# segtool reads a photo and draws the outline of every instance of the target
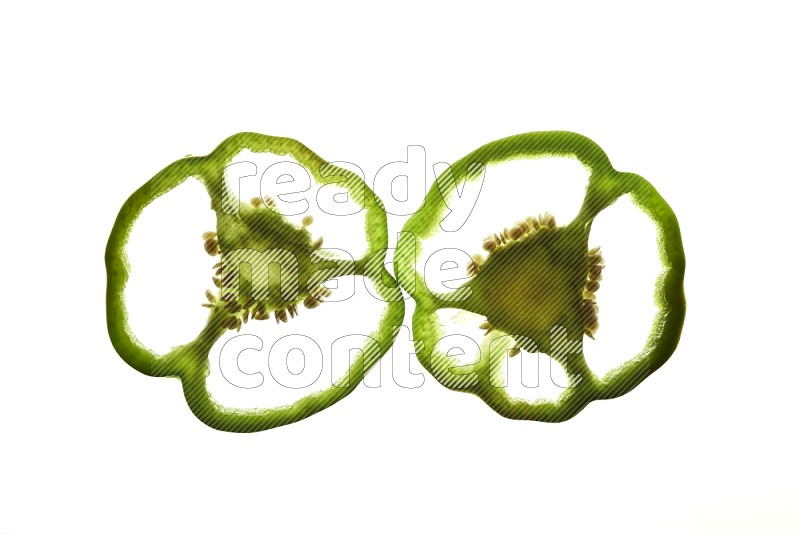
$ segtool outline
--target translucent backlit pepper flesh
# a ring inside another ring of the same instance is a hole
[[[115,349],[129,365],[150,376],[180,377],[189,408],[207,425],[227,431],[253,432],[287,424],[321,411],[345,397],[392,346],[405,311],[400,286],[416,301],[412,325],[418,360],[443,386],[478,396],[496,412],[508,418],[556,422],[572,418],[590,402],[624,395],[667,361],[677,346],[685,314],[683,283],[685,263],[679,226],[675,214],[651,184],[638,175],[614,170],[603,151],[588,138],[569,132],[532,132],[494,141],[465,156],[440,175],[426,196],[424,206],[408,219],[399,237],[394,259],[398,287],[384,267],[388,237],[384,206],[359,176],[329,164],[296,140],[251,133],[233,135],[207,156],[182,158],[161,171],[124,202],[106,248],[108,330]],[[364,347],[353,363],[347,381],[283,407],[252,410],[231,410],[215,402],[206,386],[211,346],[228,330],[239,330],[244,323],[274,318],[278,326],[305,309],[311,314],[330,294],[323,282],[343,274],[370,278],[386,306],[373,337],[379,343]],[[204,184],[217,218],[217,227],[202,234],[202,246],[209,255],[218,257],[202,305],[210,310],[208,320],[196,339],[159,356],[141,344],[129,327],[123,292],[130,272],[125,251],[131,228],[145,206],[191,177]],[[431,293],[414,263],[423,242],[437,232],[458,183],[475,179],[474,164],[489,165],[511,160],[561,156],[578,160],[591,172],[579,214],[564,226],[548,213],[529,216],[485,236],[467,267],[468,281],[449,295]],[[600,326],[597,295],[605,264],[600,249],[587,247],[594,218],[625,194],[650,217],[656,227],[662,271],[655,284],[654,298],[657,309],[645,347],[624,364],[600,378],[586,364],[582,349],[585,339],[594,337]],[[285,219],[269,196],[242,202],[225,183],[224,171],[235,155],[246,149],[289,156],[306,168],[316,184],[339,184],[366,210],[365,238],[368,252],[353,262],[325,251],[321,237],[313,240],[307,228],[316,222],[308,215],[297,225]],[[557,400],[529,402],[513,398],[493,380],[501,371],[503,357],[517,356],[523,350],[547,353],[565,369],[570,385]],[[480,328],[485,333],[477,362],[459,366],[435,348],[444,333],[436,313],[445,308],[459,308],[486,317]],[[287,292],[282,281],[260,266],[259,261],[278,262],[297,286]],[[579,346],[579,351],[564,351],[567,346]],[[285,255],[295,260],[284,264]]]
[[[402,295],[384,266],[387,243],[386,215],[380,202],[357,175],[328,163],[298,141],[252,133],[241,133],[228,138],[207,156],[183,158],[166,167],[133,194],[121,208],[111,233],[105,255],[108,279],[106,303],[109,335],[117,352],[129,365],[149,376],[171,376],[180,378],[188,405],[199,419],[213,428],[237,432],[260,431],[301,420],[334,404],[352,392],[364,376],[390,348],[397,333],[394,327],[402,322],[404,310]],[[278,324],[287,321],[304,307],[311,313],[329,294],[323,282],[341,275],[363,276],[371,280],[385,307],[374,331],[362,332],[378,342],[364,346],[352,363],[346,380],[318,393],[309,395],[289,406],[252,410],[230,409],[218,404],[208,392],[206,381],[209,371],[209,350],[226,331],[236,329],[249,320],[265,320],[272,315]],[[130,329],[124,298],[124,290],[130,271],[125,250],[131,229],[146,206],[190,178],[198,180],[205,186],[217,219],[217,227],[202,234],[202,246],[209,255],[218,257],[203,304],[210,310],[207,322],[196,339],[160,355],[144,346]],[[225,167],[244,149],[291,157],[306,169],[317,184],[338,184],[366,211],[365,238],[368,245],[366,254],[354,261],[325,252],[320,239],[312,240],[306,227],[315,221],[306,215],[298,227],[284,218],[269,197],[242,202],[224,182]],[[253,267],[258,261],[281,261],[280,278]],[[284,279],[297,280],[296,290],[287,292],[283,284]]]
[[[680,230],[675,214],[651,184],[638,175],[616,171],[598,145],[577,133],[555,131],[523,134],[494,141],[461,158],[438,178],[427,194],[424,207],[408,219],[398,240],[395,270],[400,285],[414,298],[413,332],[419,361],[441,383],[451,389],[477,395],[495,411],[508,418],[555,422],[570,419],[592,401],[625,395],[666,362],[677,346],[685,314],[683,283],[685,263]],[[448,295],[431,293],[414,264],[424,241],[440,231],[440,223],[447,213],[447,202],[454,196],[457,184],[476,179],[475,168],[517,159],[532,159],[545,157],[576,158],[590,173],[583,203],[575,219],[561,227],[550,214],[531,216],[487,236],[480,245],[489,256],[474,255],[466,270],[472,279]],[[629,195],[635,204],[650,217],[656,227],[662,271],[655,284],[654,299],[658,309],[645,347],[621,366],[601,378],[595,375],[586,363],[582,349],[585,337],[592,338],[599,328],[599,309],[595,293],[599,289],[604,263],[600,249],[587,247],[593,219],[623,195]],[[570,383],[558,399],[529,402],[511,397],[494,379],[501,372],[505,357],[518,355],[521,350],[541,351],[563,366]],[[435,348],[445,334],[435,312],[448,308],[460,308],[487,318],[480,327],[486,333],[477,362],[459,366]],[[579,347],[578,351],[566,351],[568,346]]]

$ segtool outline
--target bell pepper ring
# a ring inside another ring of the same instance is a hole
[[[553,131],[521,134],[488,143],[457,161],[439,176],[429,190],[423,207],[409,218],[399,235],[395,259],[395,274],[402,288],[413,297],[416,305],[411,322],[420,364],[447,388],[476,395],[500,415],[513,419],[559,422],[572,418],[593,400],[616,398],[629,392],[667,361],[677,347],[685,316],[685,298],[683,288],[685,261],[680,229],[674,212],[652,185],[639,175],[616,171],[601,148],[591,140],[573,132]],[[457,186],[484,178],[476,169],[513,160],[543,158],[576,158],[590,173],[582,205],[575,219],[560,227],[549,213],[532,215],[485,237],[481,245],[488,257],[476,253],[467,266],[468,281],[448,294],[431,291],[415,264],[425,241],[440,231],[450,201],[457,193]],[[587,247],[594,218],[625,194],[655,223],[661,269],[655,284],[654,299],[657,308],[649,335],[642,351],[601,378],[595,375],[587,364],[583,350],[585,338],[593,339],[599,328],[599,305],[595,293],[599,288],[605,263],[600,249]],[[556,399],[531,402],[511,397],[505,387],[498,387],[496,379],[508,357],[517,356],[522,350],[545,353],[564,368],[570,383]],[[458,366],[436,343],[443,338],[443,326],[436,313],[450,307],[486,317],[480,328],[485,332],[476,361]]]
[[[179,377],[188,406],[198,419],[214,429],[235,432],[256,432],[299,421],[331,406],[351,393],[366,374],[392,346],[404,314],[403,296],[398,286],[384,266],[388,240],[386,214],[381,203],[358,175],[327,162],[296,140],[253,133],[239,133],[228,138],[207,156],[183,158],[167,166],[130,196],[120,210],[110,235],[105,254],[107,273],[107,328],[114,348],[127,364],[149,377]],[[239,330],[248,320],[262,321],[272,317],[278,324],[289,321],[303,306],[311,315],[330,293],[324,282],[342,275],[361,276],[372,281],[384,308],[374,331],[362,332],[378,343],[365,344],[351,363],[347,379],[286,406],[258,409],[231,409],[217,403],[209,392],[206,379],[209,374],[209,353],[214,343],[230,330]],[[208,319],[195,339],[159,355],[142,344],[131,330],[123,294],[131,271],[125,251],[132,227],[148,204],[171,191],[190,177],[204,184],[216,216],[216,228],[201,234],[203,246],[208,255],[220,257],[212,276],[213,290],[206,289],[204,306],[209,309]],[[244,150],[290,157],[306,169],[317,185],[336,184],[364,209],[367,249],[363,256],[354,260],[340,257],[323,249],[321,238],[312,239],[307,227],[315,222],[311,216],[303,217],[300,225],[290,222],[277,208],[274,200],[268,197],[257,197],[248,202],[242,202],[226,183],[223,173],[234,157]],[[281,264],[281,281],[269,276],[269,269],[254,268],[259,262]],[[285,291],[281,284],[287,277],[297,281],[295,291]]]

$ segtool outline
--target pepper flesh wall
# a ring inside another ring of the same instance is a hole
[[[121,208],[111,233],[105,255],[108,279],[106,300],[108,332],[116,351],[129,365],[149,376],[179,377],[189,407],[202,422],[216,429],[235,432],[261,431],[299,421],[331,406],[352,392],[366,374],[391,347],[404,314],[403,298],[399,288],[384,268],[384,261],[388,244],[386,216],[381,203],[358,175],[328,163],[297,140],[252,133],[239,133],[225,140],[208,156],[182,158],[163,169],[131,196]],[[237,330],[249,320],[265,320],[272,316],[277,323],[288,322],[304,306],[310,313],[330,295],[323,282],[342,275],[362,276],[373,282],[377,298],[385,303],[382,315],[366,319],[375,322],[362,332],[369,340],[354,358],[346,375],[327,389],[307,396],[290,405],[267,409],[233,410],[218,404],[208,391],[209,353],[212,346],[227,330]],[[211,256],[220,256],[214,267],[203,305],[210,310],[207,322],[195,339],[160,355],[142,345],[130,329],[123,293],[130,272],[125,250],[132,225],[148,204],[190,178],[199,180],[205,187],[217,218],[217,227],[202,234],[203,249]],[[305,216],[299,225],[288,222],[268,196],[242,203],[225,183],[224,172],[234,157],[243,150],[291,157],[301,165],[320,186],[334,184],[345,189],[350,197],[366,211],[364,235],[368,248],[363,256],[354,260],[337,257],[322,249],[322,239],[312,240],[307,227],[315,222],[311,216]],[[280,278],[269,268],[260,268],[271,263],[280,263]],[[286,280],[290,281],[288,292],[284,286]]]
[[[680,231],[675,214],[651,184],[638,175],[616,171],[598,145],[577,133],[553,131],[522,134],[489,143],[460,159],[437,178],[418,210],[408,220],[399,236],[394,261],[398,286],[384,267],[388,243],[386,214],[382,203],[359,176],[328,163],[296,140],[245,132],[226,139],[209,156],[181,158],[161,171],[124,202],[112,230],[105,254],[107,273],[107,323],[112,344],[125,362],[146,375],[180,377],[187,404],[196,416],[210,427],[233,432],[255,432],[299,421],[330,406],[347,396],[392,346],[405,314],[401,286],[416,302],[412,323],[420,363],[441,383],[451,389],[477,395],[496,412],[507,418],[555,422],[570,419],[592,401],[625,395],[668,360],[677,346],[685,315],[683,284],[685,262]],[[367,332],[376,343],[366,344],[351,365],[347,381],[278,409],[232,410],[215,403],[207,388],[210,348],[227,330],[239,330],[244,323],[272,318],[278,324],[289,321],[303,308],[312,313],[330,294],[323,282],[345,274],[370,278],[385,307],[376,327]],[[129,272],[125,250],[132,226],[146,205],[192,177],[204,184],[217,217],[217,227],[202,234],[203,249],[217,258],[203,304],[211,313],[197,338],[160,356],[141,344],[129,327],[123,295]],[[431,292],[413,263],[423,241],[439,230],[459,182],[478,179],[473,163],[487,165],[512,159],[566,157],[578,159],[591,173],[579,214],[567,225],[559,226],[552,214],[532,215],[483,239],[482,247],[488,257],[476,253],[467,267],[469,282],[447,295]],[[656,313],[647,342],[639,354],[602,378],[595,376],[582,355],[583,342],[598,333],[600,308],[596,298],[605,264],[599,248],[587,248],[593,219],[626,193],[656,225],[662,271],[655,284]],[[366,211],[365,236],[368,247],[362,258],[348,260],[324,253],[322,237],[313,241],[307,228],[316,222],[307,215],[296,225],[285,218],[269,196],[241,202],[225,184],[224,171],[235,155],[246,149],[293,157],[319,185],[338,184]],[[529,403],[513,398],[493,381],[502,363],[497,354],[515,356],[523,350],[541,350],[563,366],[570,383],[558,400]],[[449,357],[435,350],[443,331],[435,312],[445,308],[460,308],[486,317],[481,353],[490,355],[472,364],[454,367]],[[470,298],[457,298],[458,292],[470,291]],[[280,264],[280,279],[270,266]]]
[[[507,418],[555,422],[570,419],[592,401],[625,395],[666,362],[677,346],[685,315],[683,284],[685,261],[679,225],[674,213],[652,185],[638,175],[616,171],[601,148],[586,137],[571,132],[556,131],[521,134],[488,143],[454,163],[431,185],[423,208],[408,219],[399,237],[394,269],[401,286],[414,298],[416,306],[413,319],[414,338],[423,349],[416,354],[421,364],[442,384],[452,390],[475,394],[497,412]],[[432,293],[414,264],[423,242],[438,232],[459,184],[484,178],[473,170],[506,161],[544,157],[575,158],[591,172],[581,208],[574,221],[559,227],[551,214],[533,215],[485,238],[482,244],[488,258],[476,253],[466,268],[471,280],[449,293]],[[599,248],[588,249],[588,238],[595,217],[626,193],[649,216],[656,226],[662,271],[655,284],[655,301],[657,309],[647,341],[641,352],[602,378],[596,376],[584,360],[583,343],[598,333],[600,307],[597,296],[605,264]],[[501,372],[506,356],[518,355],[522,350],[541,351],[563,366],[570,383],[557,400],[528,402],[512,398],[504,387],[498,387],[494,378]],[[480,328],[485,332],[475,363],[454,367],[452,359],[437,349],[437,341],[445,336],[436,311],[455,307],[486,317]]]

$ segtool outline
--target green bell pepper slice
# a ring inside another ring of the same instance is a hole
[[[520,134],[491,142],[466,155],[439,176],[428,191],[423,208],[409,218],[399,236],[395,260],[395,274],[401,286],[416,302],[412,326],[419,362],[446,388],[476,395],[498,413],[506,418],[555,422],[571,419],[593,400],[616,398],[632,390],[667,361],[678,345],[685,314],[684,279],[685,259],[678,221],[672,209],[651,184],[639,175],[616,171],[601,148],[591,140],[574,132],[555,131]],[[489,258],[469,265],[473,278],[449,294],[432,293],[415,265],[424,241],[440,231],[440,223],[447,214],[447,206],[459,184],[479,179],[473,164],[487,165],[513,160],[547,157],[574,158],[591,172],[580,212],[567,226],[556,226],[553,217],[530,218],[484,241]],[[583,355],[584,336],[592,336],[598,325],[594,295],[603,265],[599,250],[588,250],[588,240],[594,218],[626,193],[655,224],[662,270],[655,283],[654,299],[657,309],[646,343],[639,353],[601,378],[593,374]],[[522,348],[546,353],[564,367],[570,383],[556,401],[542,400],[533,402],[512,398],[496,379],[508,354],[514,356]],[[434,348],[444,334],[436,310],[456,308],[486,316],[488,321],[480,327],[488,330],[475,362],[457,367],[449,356]],[[567,351],[568,346],[580,347],[575,351]]]
[[[107,273],[107,327],[112,344],[123,360],[136,370],[148,376],[180,378],[188,407],[202,422],[213,428],[233,432],[251,432],[269,429],[301,420],[331,406],[351,393],[366,374],[391,347],[404,314],[404,301],[399,287],[384,267],[388,239],[386,215],[382,204],[358,175],[328,163],[297,140],[254,133],[239,133],[228,138],[207,156],[183,158],[167,166],[130,196],[120,210],[110,235],[105,254]],[[287,406],[265,409],[229,409],[217,403],[209,393],[206,382],[209,371],[209,352],[213,344],[228,330],[239,327],[242,321],[265,319],[272,313],[278,321],[286,321],[301,302],[314,308],[321,283],[340,275],[362,276],[371,280],[385,306],[375,332],[365,332],[378,343],[365,345],[350,367],[348,379]],[[208,192],[217,220],[216,231],[204,235],[206,251],[212,255],[221,254],[217,296],[208,291],[210,313],[206,323],[194,340],[159,355],[143,345],[131,330],[125,305],[124,292],[130,271],[125,249],[132,227],[146,206],[160,196],[168,193],[189,178],[199,180]],[[309,231],[291,224],[265,200],[265,205],[242,203],[225,183],[223,170],[243,149],[291,157],[307,170],[316,184],[338,184],[365,210],[367,252],[353,262],[324,253],[319,242],[311,242]],[[233,266],[247,260],[248,251],[255,255],[271,249],[289,250],[298,259],[295,274],[299,281],[298,294],[286,296],[280,291],[273,291],[270,298],[262,298],[265,292],[276,287],[267,274],[251,269],[249,276],[242,269],[237,280]]]

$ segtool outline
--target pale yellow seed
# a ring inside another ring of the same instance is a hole
[[[307,215],[309,216],[304,216],[301,221],[303,226],[310,226],[314,221],[314,220],[313,216]]]
[[[596,303],[590,300],[583,300],[583,306],[581,312],[582,317],[583,317],[586,323],[592,320],[596,320],[598,309]]]
[[[218,254],[219,250],[218,244],[215,239],[207,239],[204,243],[204,249],[209,255],[214,256]]]
[[[278,323],[282,322],[286,323],[288,322],[288,318],[286,310],[282,309],[275,311],[275,316],[276,320]]]
[[[201,237],[205,240],[215,239],[217,236],[216,232],[212,231],[207,231],[209,232],[204,232]]]

